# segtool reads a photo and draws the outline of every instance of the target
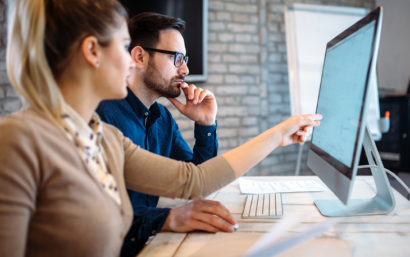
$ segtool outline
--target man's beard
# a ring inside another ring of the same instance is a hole
[[[183,80],[185,76],[177,76],[173,77],[170,81],[166,81],[161,75],[161,74],[155,66],[153,61],[149,60],[148,66],[145,74],[143,80],[147,88],[151,89],[157,93],[161,96],[171,98],[177,98],[180,94],[180,89],[175,82],[177,80]]]

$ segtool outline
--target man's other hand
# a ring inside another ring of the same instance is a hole
[[[210,91],[197,87],[193,84],[189,85],[183,81],[180,86],[185,96],[186,100],[185,104],[181,103],[178,99],[174,98],[167,98],[179,111],[190,119],[196,122],[201,125],[211,126],[215,124],[217,109],[217,105],[216,100],[214,94]]]
[[[190,202],[182,206],[172,209],[171,209],[162,229],[162,231],[187,232],[197,230],[212,232],[234,232],[233,226],[236,222],[226,207],[223,206],[220,202],[202,199],[198,199]]]

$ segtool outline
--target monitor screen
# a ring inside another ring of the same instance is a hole
[[[184,38],[187,52],[186,54],[189,56],[189,63],[188,65],[190,73],[185,80],[194,82],[205,81],[207,74],[207,24],[208,14],[207,0],[151,0],[147,1],[121,0],[120,1],[127,10],[130,17],[132,17],[142,12],[154,12],[181,19],[186,22],[185,30],[182,34]]]
[[[321,125],[314,128],[308,158],[308,165],[334,193],[345,205],[348,201],[360,157],[366,126],[366,115],[367,107],[370,103],[373,80],[376,76],[375,63],[380,35],[381,8],[377,8],[337,36],[327,44],[323,66],[316,112],[323,115]]]
[[[321,126],[315,128],[312,139],[312,143],[317,147],[323,157],[330,162],[338,166],[345,175],[350,178],[352,177],[351,170],[357,148],[359,128],[361,124],[365,92],[372,53],[372,48],[375,26],[375,21],[372,22],[361,28],[355,32],[327,49],[322,74],[321,86],[317,106],[317,113],[322,114],[324,118],[321,122]]]

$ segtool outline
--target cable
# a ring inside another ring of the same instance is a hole
[[[384,169],[385,171],[399,182],[399,183],[407,192],[410,196],[410,190],[408,186],[393,172],[385,168]],[[363,166],[358,166],[358,169],[369,168],[378,168],[378,166],[374,165],[361,165]]]

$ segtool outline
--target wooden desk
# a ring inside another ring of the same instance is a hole
[[[334,228],[317,238],[309,241],[299,247],[297,254],[284,253],[283,256],[363,256],[367,257],[382,256],[410,256],[410,202],[394,190],[396,201],[396,207],[389,215],[360,216],[343,218],[341,222],[336,224]],[[239,187],[236,181],[209,196],[208,199],[219,201],[229,209],[239,224],[239,231],[232,233],[206,233],[202,232],[182,233],[159,233],[154,237],[138,256],[176,256],[180,257],[187,256],[241,256],[265,233],[279,221],[275,220],[245,220],[240,218],[245,200],[245,196],[240,194]],[[300,226],[286,233],[296,233],[328,218],[321,215],[314,205],[313,200],[322,198],[330,198],[332,194],[328,191],[311,193],[291,193],[283,194],[283,201],[284,215],[298,215],[302,217],[302,222]],[[374,186],[373,179],[368,176],[359,176],[353,190],[353,196],[369,197],[374,194]],[[246,177],[267,180],[289,180],[314,179],[322,183],[318,178],[313,176],[285,177]],[[160,205],[177,206],[186,202],[181,200],[160,199]]]

